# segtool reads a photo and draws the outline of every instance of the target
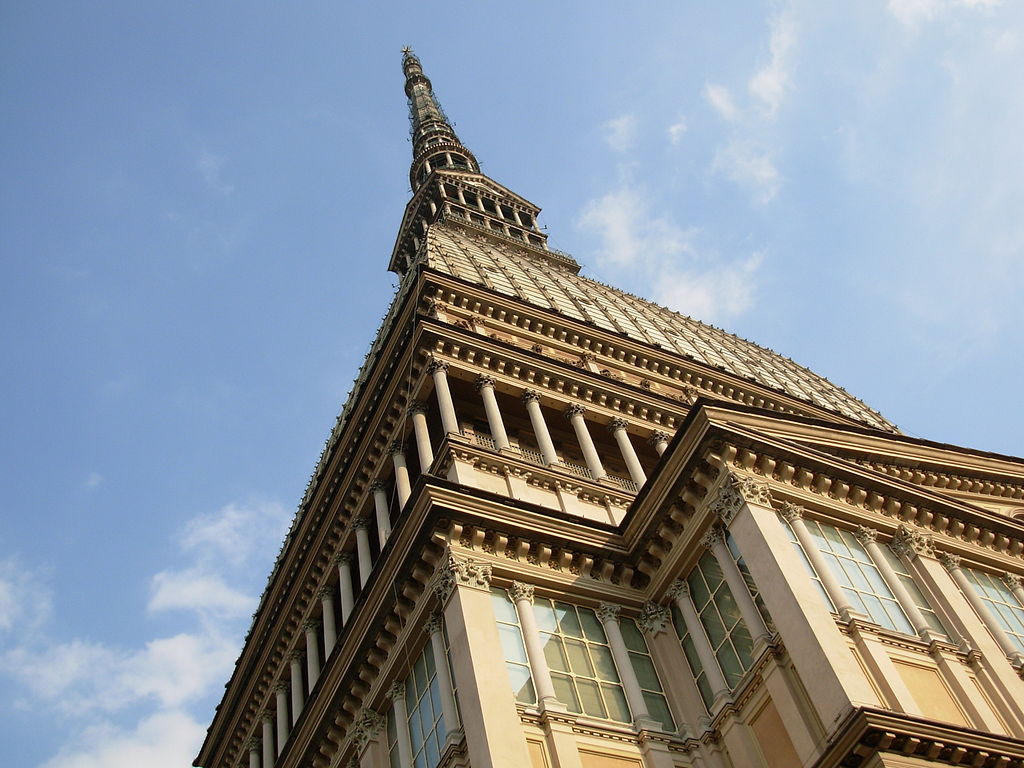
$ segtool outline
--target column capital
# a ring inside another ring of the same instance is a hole
[[[320,623],[314,619],[310,618],[303,621],[301,625],[301,629],[305,632],[316,631],[319,627]]]
[[[437,568],[433,588],[440,602],[444,604],[458,585],[484,590],[490,590],[491,565],[476,561],[471,558],[457,557],[449,552],[447,556]]]
[[[296,649],[291,651],[286,654],[286,659],[292,664],[300,663],[304,658],[304,653],[301,651]]]
[[[406,695],[406,685],[405,681],[395,681],[389,688],[387,692],[387,698],[392,700],[399,699],[403,699]]]
[[[513,581],[508,590],[508,593],[514,603],[520,600],[526,600],[532,604],[534,599],[534,586],[518,581]]]
[[[350,565],[354,558],[353,553],[346,551],[342,551],[335,553],[332,557],[332,563],[336,565]]]
[[[581,416],[586,413],[586,408],[580,404],[577,403],[573,403],[565,408],[563,414],[566,418],[571,420],[575,416]]]
[[[478,392],[485,388],[494,388],[496,383],[494,378],[491,375],[483,374],[478,376],[474,384],[475,388]]]
[[[654,446],[661,442],[669,442],[672,437],[668,433],[660,430],[654,430],[648,438],[648,442],[653,446]]]
[[[351,519],[350,523],[351,527],[355,530],[361,529],[365,529],[369,528],[370,524],[369,519],[365,516],[358,516]]]
[[[528,389],[523,391],[521,398],[524,403],[534,402],[538,402],[540,399],[540,393],[532,389]]]
[[[889,547],[899,556],[912,560],[918,555],[922,554],[932,557],[936,556],[933,536],[929,533],[913,529],[900,523]]]
[[[368,487],[368,489],[371,493],[382,492],[387,492],[387,484],[383,480],[377,479],[372,482]]]
[[[960,568],[960,556],[946,552],[942,552],[937,556],[940,562],[947,571],[954,572]]]
[[[432,635],[438,632],[441,632],[443,627],[443,615],[439,612],[435,612],[428,616],[424,623],[424,628],[429,635]]]
[[[448,370],[449,364],[445,361],[437,359],[433,359],[426,365],[426,372],[431,375],[433,375],[438,372],[445,372]]]
[[[719,542],[725,543],[725,529],[721,526],[713,523],[707,530],[702,538],[700,543],[707,549],[711,549]]]
[[[780,506],[778,511],[787,522],[791,523],[797,520],[801,520],[805,511],[803,507],[792,503],[788,501],[784,501]]]
[[[622,418],[616,417],[611,420],[606,427],[608,431],[613,433],[619,430],[627,430],[629,423],[628,421]]]
[[[286,693],[289,689],[289,684],[282,680],[277,680],[272,686],[272,691],[276,694],[281,694]]]
[[[375,711],[368,709],[363,709],[351,725],[351,738],[359,753],[376,734],[384,724],[384,718]]]
[[[725,480],[719,484],[716,497],[710,503],[709,509],[711,513],[718,516],[727,524],[746,502],[771,507],[771,499],[768,482],[762,478],[737,473],[725,468]]]
[[[334,589],[326,585],[321,587],[316,591],[315,596],[319,601],[333,600],[334,594]]]
[[[427,405],[421,401],[415,400],[409,403],[407,410],[411,414],[420,413],[427,414]]]
[[[859,543],[866,548],[871,544],[876,543],[878,532],[874,529],[863,525],[859,525],[854,534]]]
[[[1021,576],[1007,572],[1001,577],[1003,582],[1011,591],[1015,591],[1021,589],[1024,584],[1024,580]]]
[[[670,610],[666,607],[650,601],[644,603],[639,616],[636,622],[641,631],[645,634],[653,637],[664,631],[670,620]]]
[[[269,708],[265,708],[260,711],[259,716],[262,721],[269,722],[273,722],[275,715],[275,710]]]
[[[617,623],[621,612],[621,607],[617,604],[606,602],[601,602],[595,612],[602,624],[611,623]]]
[[[678,578],[670,585],[666,593],[669,598],[674,600],[689,596],[690,592],[688,584],[683,578]]]
[[[405,446],[403,442],[399,440],[393,440],[389,445],[388,449],[388,453],[392,455],[397,454],[404,454],[405,450]]]
[[[255,751],[259,749],[261,745],[261,741],[257,736],[252,736],[247,738],[243,744],[243,749],[251,751]]]

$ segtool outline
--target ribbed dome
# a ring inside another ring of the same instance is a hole
[[[637,341],[660,347],[708,366],[719,369],[879,429],[897,431],[895,427],[868,406],[828,380],[778,354],[726,332],[624,292],[584,277],[554,259],[466,230],[456,224],[432,224],[427,235],[427,264],[432,268],[579,321],[589,322],[604,330],[624,334]]]

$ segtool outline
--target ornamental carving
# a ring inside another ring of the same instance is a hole
[[[725,530],[720,526],[716,525],[712,525],[707,530],[701,540],[701,545],[708,549],[713,549],[717,542],[725,542]]]
[[[751,476],[728,472],[726,481],[720,485],[716,499],[709,505],[709,511],[714,515],[718,515],[727,525],[745,503],[753,503],[771,507],[771,499],[768,482]]]
[[[939,562],[949,571],[954,571],[960,568],[960,557],[956,555],[947,552],[943,552],[938,555]]]
[[[514,602],[521,600],[526,600],[532,604],[534,599],[534,586],[518,581],[513,581],[508,591],[509,595]]]
[[[935,557],[934,541],[932,535],[911,528],[905,525],[900,524],[889,547],[899,556],[911,560],[920,554]]]
[[[687,583],[684,579],[680,578],[672,582],[667,591],[667,596],[674,600],[689,597],[689,587]]]
[[[655,636],[664,630],[668,624],[670,619],[670,612],[668,608],[649,601],[644,604],[637,620],[637,624],[643,633],[650,636]]]
[[[494,389],[496,383],[494,378],[488,375],[480,375],[475,382],[475,387],[478,392],[487,387]]]
[[[805,511],[803,507],[792,503],[788,501],[783,501],[778,511],[788,523],[792,523],[803,518],[804,511]]]
[[[300,662],[304,659],[304,655],[302,651],[296,649],[287,653],[286,657],[289,662],[296,664]]]
[[[877,530],[861,525],[855,531],[854,535],[860,544],[866,548],[871,544],[876,543],[877,535]]]
[[[387,493],[387,484],[381,480],[376,480],[369,485],[368,490],[372,493],[382,492]]]
[[[396,681],[388,690],[387,697],[392,700],[405,698],[406,693],[406,685],[404,681]]]
[[[601,602],[595,612],[597,616],[602,623],[607,623],[612,622],[617,623],[622,608],[616,604],[605,602]]]
[[[364,529],[368,529],[370,525],[370,522],[368,518],[364,516],[360,516],[352,519],[350,525],[355,530]]]
[[[351,726],[351,738],[356,748],[357,752],[361,751],[366,745],[384,725],[384,718],[373,710],[363,709]]]
[[[341,565],[348,566],[353,562],[354,558],[353,552],[342,551],[335,554],[332,558],[332,562],[337,565]]]
[[[430,614],[424,623],[424,628],[429,636],[442,631],[443,621],[442,613],[436,612],[431,614]]]
[[[426,367],[426,371],[429,375],[433,375],[438,372],[446,372],[448,368],[448,362],[434,359]]]
[[[288,692],[289,688],[289,684],[283,681],[284,680],[279,680],[274,683],[272,687],[272,691],[276,694],[283,694]]]
[[[1024,584],[1024,580],[1016,574],[1007,573],[1003,575],[1002,580],[1007,587],[1012,591],[1020,590]]]
[[[619,418],[614,418],[608,423],[607,427],[608,431],[613,433],[618,430],[627,430],[629,423],[625,419]]]
[[[317,590],[316,594],[316,598],[322,601],[333,600],[334,592],[332,588],[328,586],[323,586]]]
[[[529,389],[522,392],[521,398],[524,403],[535,402],[540,401],[540,394],[535,390]]]
[[[670,436],[668,433],[661,431],[654,431],[648,439],[649,442],[653,447],[660,443],[666,443],[670,441]]]
[[[427,412],[427,406],[424,402],[420,401],[412,401],[408,407],[408,413],[413,414],[419,413],[426,414]]]
[[[302,632],[314,632],[318,630],[319,626],[319,622],[313,619],[307,619],[302,622],[301,626]]]
[[[404,454],[405,448],[404,444],[400,441],[394,441],[389,444],[388,452],[393,455],[398,454]]]
[[[574,403],[569,405],[564,411],[564,415],[566,418],[571,420],[575,416],[581,416],[587,411],[582,405]]]
[[[437,568],[434,586],[434,590],[440,602],[444,604],[458,585],[486,590],[490,589],[491,568],[489,564],[479,562],[469,558],[461,558],[449,553],[444,561]]]

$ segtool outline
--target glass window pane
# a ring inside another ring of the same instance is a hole
[[[717,648],[726,637],[726,630],[714,607],[710,606],[699,616],[713,648]]]
[[[565,705],[569,711],[577,713],[581,712],[580,704],[572,680],[566,675],[552,672],[552,679],[553,687],[557,699]]]
[[[557,631],[557,623],[554,611],[550,601],[539,598],[535,600],[533,607],[536,621],[539,629],[543,631],[553,632]]]
[[[644,654],[634,653],[630,653],[630,659],[640,687],[647,690],[660,691],[661,687],[655,668],[650,657]]]
[[[565,650],[569,660],[570,670],[575,674],[590,677],[594,677],[594,669],[591,663],[590,658],[584,643],[581,641],[568,638],[564,640]]]
[[[559,630],[566,636],[578,638],[583,636],[579,621],[577,617],[575,608],[571,605],[563,603],[556,603],[555,610],[559,625]]]
[[[710,598],[710,593],[698,568],[693,570],[687,579],[689,587],[691,599],[699,612],[706,604]]]
[[[618,681],[617,671],[610,650],[607,646],[597,645],[590,645],[589,648],[596,671],[597,677],[603,680]]]
[[[439,761],[439,752],[435,737],[432,733],[430,737],[427,741],[426,748],[426,764],[429,766],[436,766]]]
[[[569,668],[562,645],[561,639],[556,635],[540,633],[546,659],[549,666],[552,671],[557,671],[568,672]]]
[[[648,710],[652,718],[660,722],[665,730],[671,731],[675,730],[675,724],[664,696],[660,694],[643,691],[643,697]]]
[[[712,591],[716,590],[723,581],[724,577],[717,559],[712,553],[709,552],[702,556],[699,562],[699,567],[705,578],[708,589]]]
[[[698,689],[704,702],[705,706],[709,711],[713,702],[714,696],[705,674],[702,673],[696,678]]]
[[[518,627],[504,624],[498,624],[497,626],[504,654],[506,660],[523,663],[527,663],[527,657],[520,631]]]
[[[536,697],[529,668],[514,664],[506,664],[511,684],[516,700],[521,703],[530,704],[536,703]]]
[[[729,643],[725,643],[718,651],[716,655],[722,670],[730,687],[734,687],[742,677],[743,673],[743,669],[732,647]]]
[[[620,686],[606,683],[602,683],[601,687],[609,713],[608,718],[622,722],[631,722],[631,718],[629,708],[622,690]]]
[[[620,628],[625,644],[629,650],[647,653],[647,646],[642,634],[632,619],[624,618],[620,620]]]
[[[492,590],[492,605],[497,621],[513,624],[518,624],[518,617],[515,606],[504,591]]]
[[[607,641],[603,628],[595,613],[588,609],[580,608],[579,613],[584,634],[587,639],[594,642],[606,643]]]
[[[598,685],[595,681],[587,679],[577,678],[576,683],[582,706],[583,712],[589,715],[603,718],[607,717],[607,712],[602,700]]]
[[[700,675],[702,672],[702,665],[698,654],[696,650],[691,637],[687,635],[682,639],[682,644],[685,655],[690,666],[693,675]]]
[[[752,653],[753,643],[745,624],[739,623],[730,636],[730,638],[739,657],[744,670],[748,669],[753,663]]]
[[[725,626],[730,629],[741,621],[741,615],[737,604],[728,586],[723,584],[716,593],[714,597],[714,601]]]

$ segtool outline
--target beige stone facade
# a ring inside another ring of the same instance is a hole
[[[413,122],[413,194],[391,257],[401,285],[316,470],[275,566],[244,647],[195,765],[205,768],[435,768],[702,768],[1024,766],[1024,461],[906,437],[874,411],[828,381],[770,351],[581,276],[573,258],[548,248],[532,204],[484,176],[443,115],[414,55],[403,60]]]

